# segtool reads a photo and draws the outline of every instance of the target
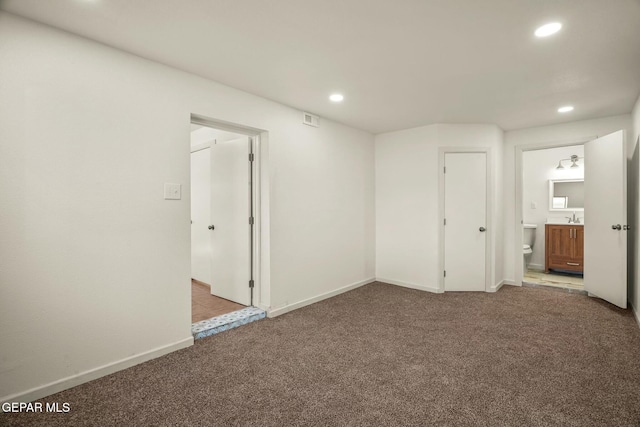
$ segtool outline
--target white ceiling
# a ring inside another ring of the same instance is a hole
[[[434,123],[496,123],[505,130],[620,114],[629,113],[640,91],[640,0],[315,0],[11,0],[0,0],[0,8],[18,14],[276,101],[374,133],[396,130]],[[556,19],[564,24],[562,32],[543,40],[532,36],[537,26]],[[332,104],[327,97],[336,90],[346,95],[343,104]],[[561,116],[555,110],[565,104],[575,105],[575,111]]]

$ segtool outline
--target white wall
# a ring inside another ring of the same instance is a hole
[[[494,264],[491,273],[491,284],[497,284],[501,281],[502,263],[501,207],[502,199],[501,174],[503,133],[496,125],[456,125],[440,124],[375,135],[376,191],[376,276],[378,280],[436,291],[441,273],[439,265],[438,219],[439,182],[438,147],[490,147],[492,151],[492,162],[494,170],[493,194],[494,226],[490,232],[492,243]]]
[[[527,151],[523,153],[523,218],[525,223],[537,225],[535,242],[533,246],[533,253],[531,257],[529,267],[535,269],[543,269],[545,262],[545,224],[548,219],[566,221],[565,216],[571,216],[572,212],[549,211],[549,179],[584,179],[584,159],[579,159],[580,168],[569,168],[570,162],[563,162],[565,169],[558,170],[556,168],[560,159],[567,159],[573,154],[584,157],[584,146],[575,146],[554,148],[541,150]],[[580,211],[575,213],[577,217],[584,218],[584,213]]]
[[[0,201],[0,255],[3,263],[0,272],[0,398],[34,398],[190,344],[190,236],[189,213],[190,113],[268,130],[268,150],[260,154],[269,161],[269,209],[262,225],[270,228],[270,254],[271,307],[277,307],[326,294],[373,277],[375,260],[373,138],[371,134],[323,119],[319,129],[302,125],[300,111],[41,25],[0,12]],[[179,201],[163,201],[164,182],[183,183],[183,198]]]
[[[558,142],[569,143],[597,136],[602,136],[615,131],[623,129],[629,132],[631,125],[631,115],[622,115],[590,120],[572,122],[556,125],[536,127],[505,132],[504,159],[504,209],[503,213],[504,239],[504,277],[506,282],[515,283],[515,263],[522,265],[522,250],[517,248],[515,233],[516,204],[515,199],[515,146],[542,146]]]

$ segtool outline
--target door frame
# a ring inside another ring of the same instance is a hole
[[[439,147],[439,210],[438,214],[439,246],[439,270],[438,293],[445,293],[445,282],[444,277],[445,261],[444,257],[445,249],[445,227],[444,223],[445,213],[445,175],[444,171],[445,163],[445,154],[466,153],[483,153],[486,157],[486,227],[488,232],[485,241],[485,292],[492,292],[491,280],[493,271],[493,256],[492,252],[493,244],[496,235],[493,225],[493,184],[494,177],[493,168],[492,149],[489,147]]]
[[[558,148],[579,145],[583,145],[587,142],[598,138],[598,135],[586,137],[576,138],[551,142],[545,142],[537,144],[527,144],[514,146],[515,160],[515,204],[514,209],[515,213],[514,228],[514,239],[512,249],[512,253],[516,254],[514,262],[515,286],[522,286],[524,274],[523,268],[522,255],[523,236],[522,232],[523,218],[523,187],[524,181],[523,176],[524,172],[523,167],[523,155],[525,151],[535,151],[554,148]]]
[[[266,311],[270,305],[270,253],[269,202],[268,146],[269,136],[268,131],[261,129],[233,123],[191,113],[189,124],[195,124],[248,136],[253,139],[253,183],[251,199],[253,205],[254,229],[252,243],[253,250],[250,255],[252,261],[254,286],[253,299],[253,305]]]

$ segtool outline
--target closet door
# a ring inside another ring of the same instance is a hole
[[[486,244],[487,234],[486,230],[487,206],[487,153],[467,152],[457,152],[445,154],[444,187],[444,213],[445,217],[444,234],[444,291],[485,291],[486,275]]]

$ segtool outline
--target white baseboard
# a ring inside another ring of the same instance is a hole
[[[513,280],[506,279],[502,281],[503,285],[517,286],[521,286],[517,284],[515,284],[517,283]]]
[[[545,266],[542,264],[536,264],[530,263],[528,266],[529,270],[539,271],[543,271],[545,270]]]
[[[193,335],[177,342],[117,361],[86,371],[40,386],[21,392],[11,395],[1,397],[0,402],[30,402],[76,386],[136,365],[164,355],[193,345],[194,341]]]
[[[490,287],[489,292],[493,293],[498,291],[505,283],[505,281],[503,280],[498,283]]]
[[[437,287],[432,287],[406,282],[383,278],[379,277],[375,279],[380,282],[408,288],[420,290],[435,293],[442,293],[444,292]]]
[[[276,317],[291,311],[332,297],[357,288],[367,284],[375,282],[376,278],[369,278],[343,287],[323,294],[281,307],[267,310],[267,317],[271,318]]]

